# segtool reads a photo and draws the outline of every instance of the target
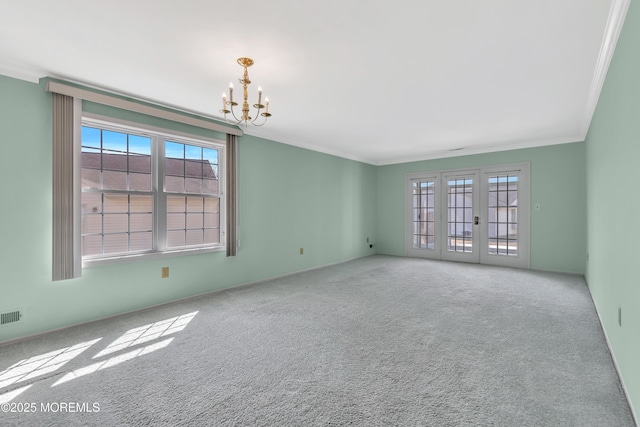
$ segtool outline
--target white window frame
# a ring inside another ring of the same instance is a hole
[[[153,250],[149,251],[126,254],[90,256],[82,258],[82,266],[85,267],[174,256],[189,255],[199,253],[226,251],[226,194],[225,190],[226,142],[219,140],[153,126],[136,123],[120,119],[89,113],[83,111],[81,126],[89,126],[121,132],[125,132],[145,135],[151,138],[152,191],[154,195],[153,218]],[[220,205],[220,243],[174,248],[167,248],[166,241],[167,212],[166,205],[166,194],[187,194],[191,193],[166,193],[164,186],[164,167],[165,153],[163,147],[166,141],[181,143],[209,148],[214,148],[218,150],[218,178]]]

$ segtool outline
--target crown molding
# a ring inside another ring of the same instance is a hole
[[[28,70],[23,68],[10,66],[4,63],[0,68],[0,75],[37,84],[42,75],[38,73],[33,70]]]
[[[460,149],[442,151],[392,158],[387,161],[374,163],[377,166],[381,166],[422,161],[447,158],[490,153],[539,147],[579,142],[583,142],[585,139],[578,135],[566,137],[537,140],[522,141],[511,143],[473,146],[471,146]]]
[[[378,163],[374,160],[342,151],[332,149],[318,145],[284,139],[273,135],[269,136],[266,132],[262,132],[254,128],[243,129],[244,129],[244,135],[260,138],[270,141],[292,146],[320,153],[368,164],[376,166]]]
[[[626,16],[631,0],[613,0],[610,8],[604,35],[593,76],[584,116],[580,129],[582,140],[586,138],[606,77]]]

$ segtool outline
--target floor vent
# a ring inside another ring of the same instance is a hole
[[[19,322],[22,318],[22,314],[19,309],[15,311],[13,311],[2,313],[0,315],[0,325],[3,325],[11,323]]]

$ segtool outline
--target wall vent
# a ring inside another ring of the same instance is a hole
[[[12,311],[0,313],[0,326],[3,325],[13,323],[20,322],[23,316],[20,310],[14,310],[16,311]]]

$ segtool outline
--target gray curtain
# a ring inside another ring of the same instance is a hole
[[[70,279],[81,276],[81,266],[80,243],[77,225],[80,219],[76,208],[74,174],[79,172],[74,153],[74,135],[76,130],[75,119],[75,102],[73,97],[52,93],[52,117],[53,125],[52,132],[53,162],[52,166],[53,198],[52,277],[53,281]]]
[[[237,136],[228,134],[226,140],[227,145],[226,149],[227,153],[226,178],[227,206],[226,216],[227,240],[227,257],[236,256],[237,250],[237,163]]]

